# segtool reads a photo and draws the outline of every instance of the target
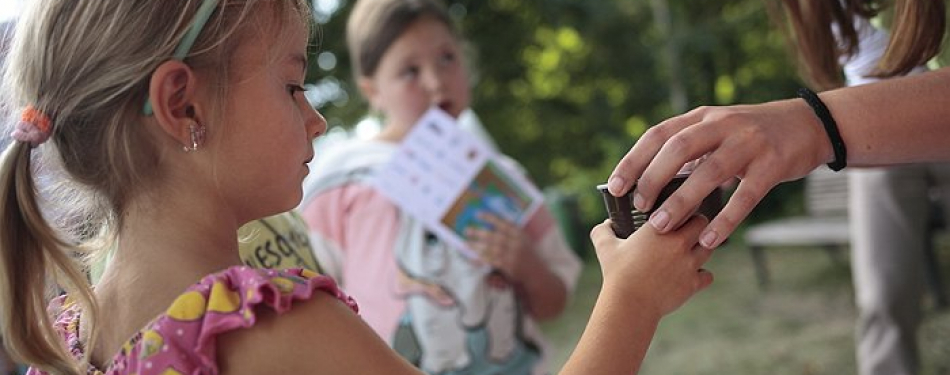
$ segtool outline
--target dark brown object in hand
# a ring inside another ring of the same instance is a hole
[[[689,175],[684,173],[674,177],[661,191],[651,211],[645,213],[635,209],[633,205],[633,193],[635,186],[630,189],[626,194],[620,197],[614,197],[607,189],[607,184],[596,186],[603,196],[611,223],[612,229],[619,238],[626,238],[639,228],[644,225],[650,216],[675,190],[679,188]],[[716,216],[722,208],[722,189],[717,187],[704,199],[696,211],[710,219]]]

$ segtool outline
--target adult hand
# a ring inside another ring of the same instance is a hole
[[[741,179],[734,193],[722,210],[708,225],[700,236],[700,243],[709,249],[718,246],[738,225],[771,188],[781,182],[801,178],[818,166],[833,159],[833,151],[822,126],[810,107],[803,100],[794,99],[754,105],[743,105],[724,107],[700,107],[683,115],[671,118],[649,129],[620,161],[608,181],[608,189],[616,196],[621,196],[635,185],[634,206],[644,212],[651,209],[661,188],[688,162],[702,158],[684,184],[651,215],[650,224],[662,233],[678,227],[714,188],[734,177]]]

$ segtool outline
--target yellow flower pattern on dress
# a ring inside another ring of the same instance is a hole
[[[252,269],[247,267],[232,267],[227,270],[207,276],[175,299],[162,315],[157,317],[126,343],[103,371],[92,365],[88,366],[86,375],[157,375],[218,374],[216,336],[240,329],[250,329],[256,322],[257,313],[266,308],[281,314],[292,308],[296,301],[309,300],[316,291],[326,292],[346,303],[356,312],[356,304],[338,289],[332,279],[308,271],[294,270],[281,271]],[[79,360],[85,357],[83,344],[79,338],[81,311],[79,304],[64,305],[65,296],[51,302],[51,309],[57,316],[55,326],[73,356]],[[27,375],[48,375],[35,369],[30,369]]]
[[[272,281],[281,293],[286,294],[292,292],[294,288],[295,284],[290,279],[282,277],[275,277]]]
[[[320,276],[319,274],[315,272],[308,269],[302,269],[300,273],[300,276],[306,279],[311,279]]]
[[[164,345],[164,339],[159,332],[153,330],[149,330],[143,333],[141,343],[142,349],[140,353],[140,358],[145,359],[158,353]]]
[[[215,282],[212,288],[208,303],[208,311],[220,313],[230,313],[238,310],[241,303],[241,294],[230,289],[221,282]]]
[[[205,312],[206,302],[205,296],[196,291],[191,291],[179,296],[172,304],[166,312],[167,317],[180,321],[195,321],[203,317]]]

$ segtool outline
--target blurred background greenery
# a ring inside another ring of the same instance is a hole
[[[605,217],[602,199],[593,187],[605,181],[614,166],[649,126],[698,106],[752,103],[793,97],[802,84],[781,33],[769,20],[764,0],[445,0],[472,47],[473,109],[503,151],[518,160],[540,186],[564,205],[557,206],[572,227],[568,234],[579,253],[592,254],[586,232]],[[818,250],[775,250],[776,279],[770,291],[756,288],[751,259],[741,243],[742,227],[737,236],[717,252],[708,266],[718,276],[715,284],[662,322],[642,371],[646,374],[711,373],[829,374],[855,373],[853,338],[855,315],[849,269],[830,264]],[[367,106],[353,86],[344,37],[346,16],[354,0],[314,0],[321,36],[315,48],[308,95],[337,131],[350,130],[367,114]],[[562,317],[543,326],[557,352],[555,368],[565,361],[585,324],[599,287],[598,265],[588,261],[571,305]],[[928,300],[921,342],[923,374],[944,374],[950,372],[950,312],[936,310]],[[774,188],[743,224],[803,213],[802,182],[791,182]],[[950,269],[950,245],[939,251],[943,269]],[[936,63],[949,61],[949,47]]]
[[[587,229],[604,218],[603,202],[593,187],[606,179],[613,167],[650,125],[698,106],[751,103],[792,97],[801,84],[781,34],[768,18],[764,0],[445,0],[472,46],[473,109],[501,148],[524,165],[533,179],[551,195],[568,204],[559,206],[572,224],[574,244],[581,253],[588,253]],[[777,266],[771,290],[757,289],[750,259],[739,240],[719,249],[708,266],[718,276],[715,284],[663,321],[643,369],[644,374],[715,373],[829,374],[854,373],[853,335],[855,313],[849,271],[827,262],[818,251],[774,251],[772,263]],[[312,50],[308,98],[326,117],[334,132],[350,131],[367,114],[367,106],[354,87],[344,40],[346,17],[355,0],[313,0],[320,35]],[[562,317],[543,326],[557,351],[554,365],[563,363],[585,325],[600,284],[597,262],[587,262],[573,301]],[[950,311],[936,311],[929,301],[921,340],[924,374],[950,374]],[[745,224],[802,212],[801,183],[786,183],[771,191]],[[0,0],[0,21],[12,17],[26,0]],[[939,253],[943,269],[950,269],[950,246],[946,240]],[[948,47],[936,63],[950,61]]]
[[[473,109],[505,153],[520,161],[541,187],[560,194],[569,204],[577,231],[575,245],[586,251],[586,230],[604,218],[603,203],[593,186],[606,180],[613,167],[650,125],[697,106],[748,103],[791,97],[800,83],[780,33],[770,23],[763,0],[718,0],[714,1],[662,0],[637,1],[625,0],[449,0],[450,9],[472,46]],[[367,106],[354,87],[343,35],[352,0],[316,0],[315,8],[320,28],[309,79],[314,85],[307,95],[327,118],[331,128],[350,129],[367,113]],[[796,183],[774,189],[749,220],[753,221],[801,210],[798,198],[802,187]]]

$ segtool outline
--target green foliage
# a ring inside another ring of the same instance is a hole
[[[503,151],[521,162],[540,186],[557,186],[560,190],[578,196],[582,226],[588,227],[604,219],[603,204],[594,187],[606,179],[613,167],[649,126],[677,114],[670,100],[671,82],[681,82],[689,107],[758,102],[790,97],[800,84],[780,33],[771,25],[762,0],[714,0],[699,2],[684,0],[631,1],[627,0],[449,0],[450,8],[474,48],[473,77],[473,108]],[[346,92],[346,96],[320,108],[332,124],[350,126],[366,112],[366,106],[353,87],[343,35],[345,19],[352,2],[341,0],[342,6],[321,27],[322,39],[318,50],[335,54],[337,65],[331,70],[311,69],[313,82],[333,77]],[[801,188],[794,185],[776,191],[758,209],[767,216],[785,210]],[[653,6],[662,5],[668,7],[672,26],[666,34],[655,24]],[[666,42],[677,46],[679,71],[672,71],[661,55]]]

